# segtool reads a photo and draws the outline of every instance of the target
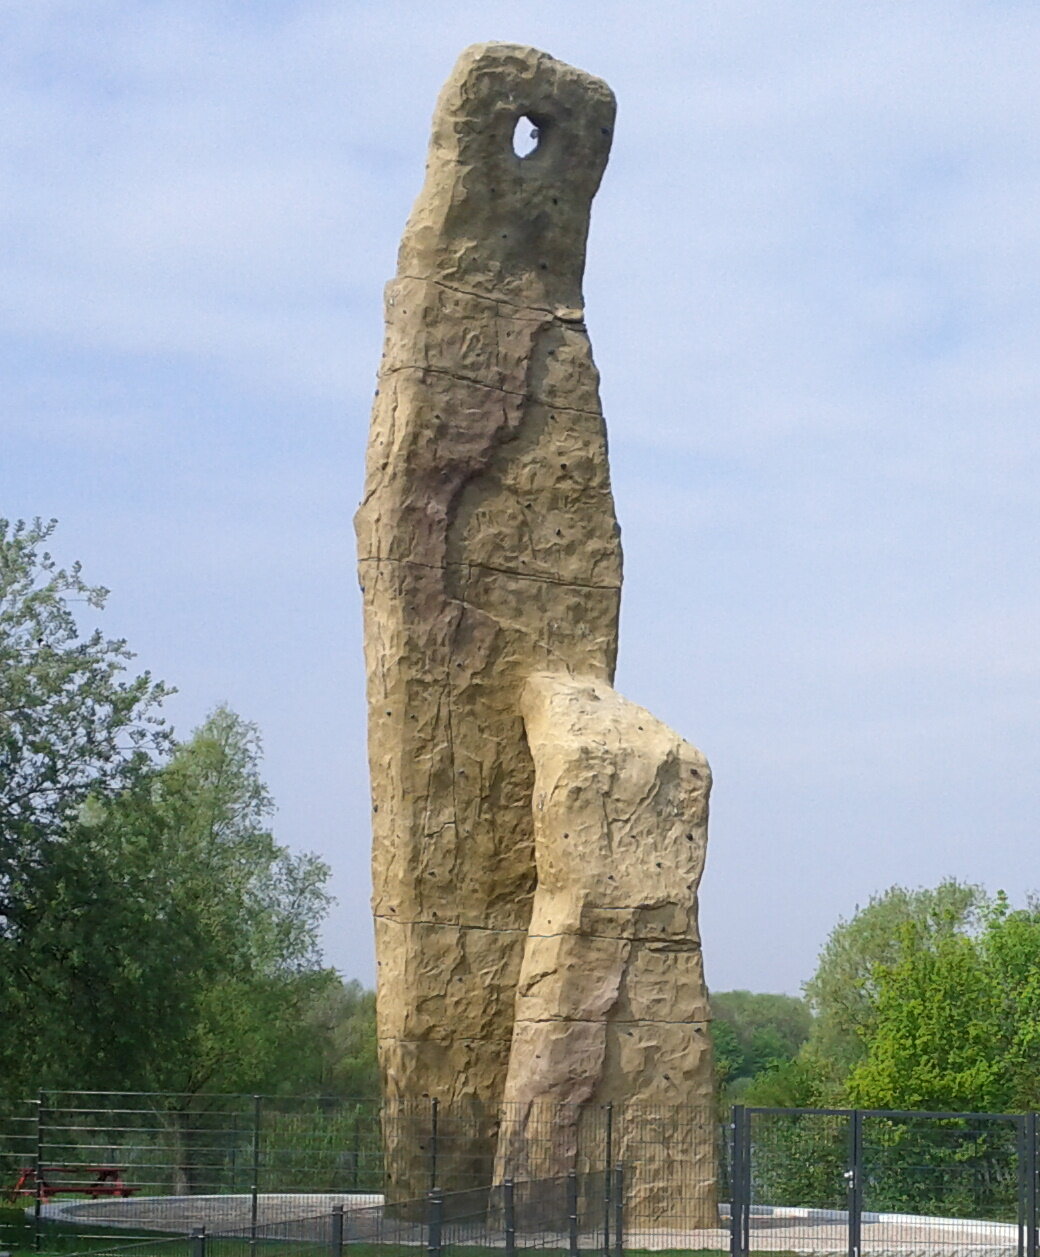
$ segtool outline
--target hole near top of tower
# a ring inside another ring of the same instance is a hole
[[[538,148],[540,137],[540,127],[529,115],[523,115],[517,121],[513,132],[512,143],[515,154],[521,159],[529,156]]]

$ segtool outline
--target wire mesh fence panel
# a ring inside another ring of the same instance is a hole
[[[257,1105],[258,1147],[258,1189],[262,1192],[383,1192],[385,1172],[379,1103],[325,1098],[265,1098]]]
[[[33,1100],[12,1101],[6,1113],[0,1115],[0,1250],[22,1247],[27,1234],[31,1234],[35,1192],[33,1185],[33,1173],[36,1162],[37,1106]]]
[[[100,1174],[117,1170],[125,1194],[214,1194],[248,1189],[251,1175],[252,1116],[249,1097],[192,1095],[43,1092],[40,1105],[40,1154],[44,1172],[71,1183],[77,1174],[85,1184],[98,1179],[98,1195],[117,1195],[117,1190],[101,1191]]]
[[[109,1246],[145,1236],[185,1235],[200,1227],[212,1234],[248,1230],[254,1247],[263,1228],[341,1200],[379,1213],[383,1228],[424,1226],[428,1192],[441,1191],[445,1223],[475,1225],[478,1214],[505,1244],[504,1222],[495,1195],[507,1178],[515,1184],[515,1242],[521,1247],[555,1246],[577,1229],[580,1247],[616,1245],[620,1217],[625,1211],[653,1247],[664,1237],[686,1235],[709,1198],[713,1222],[716,1215],[717,1130],[713,1115],[697,1110],[656,1110],[607,1105],[515,1105],[489,1114],[469,1106],[399,1105],[321,1098],[74,1092],[45,1092],[7,1117],[5,1127],[6,1184],[22,1183],[8,1218],[0,1214],[0,1244],[6,1221],[21,1244],[27,1224],[37,1250],[69,1249],[69,1245]],[[624,1158],[632,1164],[623,1201],[611,1188],[614,1163]],[[571,1175],[579,1186],[564,1235],[562,1194]]]
[[[124,1239],[114,1243],[111,1236],[107,1244],[100,1239],[85,1247],[72,1246],[59,1249],[66,1257],[74,1257],[78,1254],[90,1254],[90,1257],[194,1257],[192,1238],[188,1236],[159,1237],[155,1236],[128,1242]]]
[[[548,1253],[603,1253],[602,1209],[605,1173],[571,1174],[559,1177],[497,1184],[482,1192],[432,1193],[427,1209],[428,1245],[458,1257],[488,1249]]]
[[[740,1252],[792,1252],[827,1255],[850,1252],[849,1218],[850,1160],[853,1132],[852,1114],[837,1111],[748,1109],[745,1114],[746,1136],[739,1172],[742,1177],[742,1215],[734,1223],[742,1229]]]
[[[732,1252],[737,1257],[756,1251],[913,1257],[961,1257],[967,1251],[983,1257],[1024,1257],[1036,1254],[1036,1120],[1034,1116],[905,1112],[749,1109],[735,1112],[733,1180],[736,1208]]]
[[[382,1140],[383,1184],[387,1207],[399,1216],[414,1217],[424,1209],[427,1193],[438,1187],[450,1193],[486,1188],[493,1180],[497,1121],[475,1103],[447,1107],[434,1100],[421,1103],[387,1102],[379,1111],[375,1128]]]
[[[196,1225],[262,1225],[266,1219],[298,1213],[306,1203],[336,1192],[374,1197],[384,1189],[383,1142],[377,1104],[339,1100],[146,1093],[45,1092],[3,1122],[3,1169],[9,1204],[0,1215],[0,1246],[20,1247],[26,1225],[33,1227],[33,1246],[67,1246],[78,1238],[110,1242],[112,1229],[127,1232],[184,1233]]]
[[[23,1171],[34,1166],[36,1155],[37,1123],[37,1103],[33,1100],[14,1100],[9,1106],[8,1111],[0,1116],[0,1190],[9,1198],[16,1188]]]
[[[407,1250],[414,1254],[418,1248],[428,1248],[427,1211],[427,1199],[412,1201],[409,1208],[399,1211],[387,1211],[382,1204],[350,1207],[343,1212],[343,1244],[347,1254],[361,1246],[378,1245],[380,1253],[391,1254],[393,1249]]]
[[[624,1210],[628,1238],[634,1247],[722,1248],[728,1246],[720,1211],[720,1132],[717,1111],[714,1107],[654,1107],[630,1104],[615,1106],[611,1159],[625,1165],[625,1189]]]
[[[563,1179],[571,1172],[582,1174],[603,1169],[615,1156],[614,1140],[618,1129],[612,1105],[592,1105],[536,1103],[524,1104],[515,1103],[503,1106],[500,1113],[493,1181],[502,1182],[509,1178],[516,1182],[531,1182]]]
[[[861,1235],[864,1252],[927,1250],[938,1257],[968,1248],[986,1249],[988,1256],[1020,1254],[1024,1244],[1023,1186],[1026,1170],[1024,1117],[997,1115],[939,1115],[912,1113],[863,1113],[860,1158],[862,1216]]]

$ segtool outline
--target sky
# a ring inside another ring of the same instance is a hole
[[[601,379],[626,564],[618,688],[698,744],[715,776],[701,919],[709,986],[798,993],[833,925],[890,884],[931,885],[950,875],[1022,898],[1039,887],[1040,611],[1040,212],[1040,7],[1031,0],[640,0],[452,0],[235,0],[4,0],[0,5],[0,408],[0,515],[58,517],[53,552],[112,590],[102,624],[132,644],[138,665],[179,688],[166,713],[184,737],[221,701],[262,728],[278,839],[329,862],[337,901],[324,930],[326,958],[346,975],[372,983],[365,705],[352,528],[382,330],[381,292],[422,175],[432,104],[461,49],[489,38],[532,44],[608,80],[620,100],[613,154],[593,210],[586,284],[587,318]]]

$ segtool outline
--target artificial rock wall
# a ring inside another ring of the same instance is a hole
[[[584,321],[582,282],[591,201],[607,163],[615,104],[606,84],[528,47],[485,43],[463,53],[437,103],[424,186],[406,228],[386,302],[386,339],[370,433],[364,497],[356,518],[365,615],[380,1058],[386,1101],[405,1110],[436,1096],[446,1123],[475,1134],[472,1163],[458,1174],[522,1173],[532,1145],[524,1133],[538,1106],[602,1101],[653,1106],[711,1106],[712,1078],[695,897],[704,857],[709,770],[700,753],[612,690],[622,564],[596,374]],[[406,1123],[387,1124],[388,1198],[405,1200],[426,1190],[428,1165]],[[714,1157],[710,1135],[695,1159],[704,1202],[713,1197]],[[511,138],[521,116],[538,127],[538,146],[522,159]],[[570,1145],[564,1138],[541,1171],[566,1171]],[[658,1196],[635,1185],[649,1208]]]

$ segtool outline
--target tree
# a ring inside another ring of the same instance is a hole
[[[919,925],[907,924],[901,932],[899,957],[875,969],[875,1011],[862,1060],[853,1068],[846,1085],[847,1101],[863,1107],[962,1112],[1020,1113],[1037,1107],[1040,1056],[1040,915],[1035,904],[1012,912],[1003,893],[981,907],[982,930],[925,934]],[[872,1197],[878,1209],[966,1217],[1014,1217],[1019,1186],[1015,1163],[1016,1129],[1007,1122],[956,1119],[872,1121]],[[921,1164],[933,1168],[927,1177],[919,1173]]]
[[[995,985],[1001,996],[998,1030],[1002,1041],[1006,1043],[1005,1067],[1010,1075],[1012,1103],[1017,1111],[1035,1111],[1040,1108],[1040,902],[1031,896],[1024,909],[1011,910],[1006,894],[1001,891],[986,911],[985,928],[979,940]]]
[[[804,1056],[825,1095],[838,1095],[849,1072],[863,1057],[877,1014],[877,967],[893,964],[901,954],[903,926],[915,925],[921,938],[948,936],[974,928],[984,896],[979,887],[947,879],[933,889],[907,889],[897,885],[874,897],[849,920],[840,920],[824,945],[815,974],[804,986],[806,999],[815,1016]]]
[[[164,1028],[164,1050],[150,1067],[151,1086],[180,1092],[262,1090],[276,1087],[306,1032],[300,1015],[316,993],[334,980],[321,966],[316,934],[329,902],[324,887],[330,870],[314,856],[293,854],[276,843],[266,823],[274,807],[259,772],[261,748],[258,729],[223,707],[217,709],[156,775],[151,788],[152,813],[144,827],[148,845],[145,862],[138,861],[139,893],[157,927],[157,942],[180,998],[175,1023]],[[124,824],[121,800],[96,826],[108,839],[123,833],[114,850],[126,856],[128,843],[140,842],[140,828]]]
[[[741,1093],[740,1100],[747,1105],[777,1108],[798,1108],[819,1106],[823,1101],[819,1079],[811,1061],[806,1060],[804,1050],[794,1059],[775,1062],[751,1078]]]
[[[0,521],[0,1022],[7,1028],[0,1038],[0,1076],[5,1087],[15,1087],[27,1064],[25,1047],[43,1030],[40,962],[46,949],[35,931],[46,912],[60,934],[60,889],[81,860],[70,848],[70,835],[89,799],[110,800],[135,791],[169,744],[170,735],[157,713],[169,690],[145,673],[132,677],[126,666],[133,656],[123,639],[107,639],[98,629],[82,638],[70,605],[75,600],[96,611],[104,607],[107,590],[85,583],[78,563],[68,570],[58,567],[45,547],[56,523]],[[58,964],[71,953],[67,937],[53,959]]]
[[[716,1068],[721,1080],[728,1084],[751,1078],[776,1065],[792,1060],[808,1037],[813,1019],[804,1000],[785,995],[736,990],[714,993],[711,997],[713,1043],[715,1050]]]
[[[357,980],[335,982],[320,990],[303,1016],[314,1033],[313,1055],[301,1064],[301,1073],[294,1083],[301,1092],[372,1102],[378,1101],[380,1094],[375,1015],[375,992],[364,988]]]
[[[1016,1127],[1009,1122],[911,1116],[915,1113],[1028,1112],[1040,1104],[1040,903],[1012,911],[1003,892],[991,901],[978,888],[947,881],[933,889],[911,891],[894,886],[832,932],[809,990],[819,1014],[796,1059],[779,1062],[750,1078],[740,1097],[744,1103],[778,1110],[849,1105],[911,1114],[869,1117],[869,1184],[871,1209],[955,1217],[1013,1217],[1017,1198]],[[756,1124],[756,1187],[771,1203],[840,1209],[847,1153],[848,1126],[826,1114],[773,1113]]]
[[[1007,1046],[996,1032],[1001,1002],[977,941],[962,934],[945,934],[933,939],[922,938],[920,929],[908,924],[901,933],[902,956],[889,966],[878,966],[874,1015],[864,1057],[852,1071],[845,1088],[849,1101],[861,1107],[892,1109],[975,1110],[1004,1111],[1010,1100],[1010,1079],[1003,1059]]]
[[[38,873],[39,895],[25,905],[17,956],[31,983],[18,989],[19,1053],[36,1085],[123,1089],[251,1091],[276,1088],[309,1035],[300,1014],[335,976],[321,967],[315,936],[326,906],[326,866],[312,856],[293,855],[275,843],[263,823],[272,805],[258,773],[259,741],[255,728],[222,707],[165,764],[109,802],[90,799]]]
[[[338,979],[321,965],[316,934],[327,905],[327,867],[311,855],[294,855],[276,843],[267,825],[274,807],[260,775],[260,740],[256,727],[220,707],[189,740],[176,746],[155,711],[168,691],[148,677],[127,674],[131,654],[123,641],[79,635],[71,603],[101,609],[106,591],[86,585],[77,566],[60,570],[43,548],[54,525],[0,525],[0,1023],[0,1080],[8,1092],[45,1087],[248,1091],[284,1087],[318,1032],[304,1015]]]
[[[863,1056],[848,1078],[847,1093],[851,1102],[865,1107],[1004,1112],[1032,1109],[1040,1096],[1040,912],[1034,904],[1013,912],[1003,892],[982,911],[983,927],[979,933],[943,932],[928,938],[918,925],[907,924],[900,933],[900,955],[890,964],[875,967],[875,1009]]]
[[[156,710],[170,691],[146,673],[128,678],[126,664],[133,656],[123,639],[106,639],[98,629],[82,640],[69,601],[76,599],[95,609],[103,608],[108,591],[85,583],[78,563],[68,570],[59,568],[44,547],[57,523],[0,521],[0,939],[16,932],[19,895],[29,893],[34,873],[88,797],[113,796],[128,787],[170,739]]]

